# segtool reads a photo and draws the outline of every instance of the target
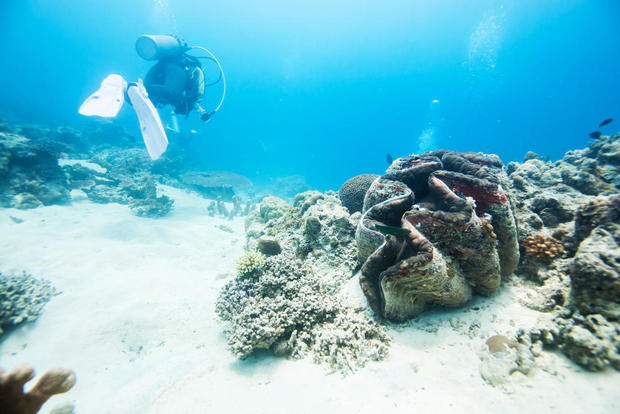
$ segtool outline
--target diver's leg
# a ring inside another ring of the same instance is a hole
[[[118,114],[124,102],[124,95],[127,88],[127,83],[119,74],[110,74],[103,80],[99,89],[85,100],[78,110],[80,114],[88,116],[114,117]]]
[[[166,151],[168,144],[168,140],[158,113],[150,100],[146,91],[141,82],[130,84],[127,90],[128,96],[138,118],[143,139],[148,152],[152,160],[156,160]]]

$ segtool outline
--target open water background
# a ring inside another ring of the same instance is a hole
[[[586,147],[591,133],[605,117],[620,118],[620,7],[618,0],[387,0],[316,0],[312,1],[266,0],[225,1],[165,0],[3,0],[0,4],[0,83],[0,117],[12,121],[79,127],[93,121],[77,115],[78,107],[108,73],[118,73],[131,81],[144,76],[151,64],[137,56],[133,45],[140,34],[178,34],[190,44],[207,47],[219,57],[229,81],[225,105],[209,124],[203,124],[194,116],[180,121],[183,134],[168,137],[192,150],[191,168],[234,171],[260,183],[271,183],[277,176],[302,175],[315,189],[336,189],[350,176],[361,173],[380,173],[386,168],[385,153],[395,156],[439,148],[497,153],[504,161],[521,160],[528,149],[557,160],[566,150]],[[117,120],[139,136],[136,118],[127,105]],[[208,88],[205,106],[210,108],[218,102],[220,88]],[[609,134],[619,130],[619,119],[602,130]],[[213,66],[207,66],[208,80],[217,76]]]

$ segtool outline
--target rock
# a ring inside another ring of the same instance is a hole
[[[166,216],[171,210],[173,206],[174,200],[165,195],[157,196],[157,187],[152,177],[119,182],[116,186],[113,181],[108,185],[100,184],[87,188],[82,189],[91,201],[99,203],[107,203],[114,202],[128,205],[131,210],[135,215],[154,218]]]
[[[259,207],[259,213],[261,218],[264,223],[272,219],[281,217],[289,211],[290,207],[286,201],[277,197],[269,196],[263,199]]]
[[[573,220],[573,212],[563,207],[558,199],[540,196],[533,199],[529,208],[541,218],[545,226],[550,227],[555,227],[559,224]]]
[[[265,232],[265,224],[271,220],[282,217],[289,212],[291,208],[285,200],[272,196],[267,196],[262,200],[257,209],[250,212],[245,219],[245,225],[246,233],[250,232],[257,238]]]
[[[481,377],[488,383],[493,386],[500,386],[506,383],[515,381],[524,380],[526,375],[531,375],[535,370],[536,365],[534,356],[527,347],[510,340],[502,335],[498,335],[489,339],[486,344],[482,347],[478,353],[481,361],[480,370]]]
[[[298,194],[294,197],[293,207],[298,208],[302,214],[309,208],[313,205],[317,203],[319,200],[324,198],[324,195],[317,191],[307,191],[302,193]]]
[[[282,250],[278,240],[274,237],[267,236],[263,236],[258,239],[257,246],[259,251],[267,256],[271,256],[279,254]]]
[[[66,402],[55,407],[50,411],[50,414],[75,414],[75,407],[74,403],[70,402]]]
[[[613,223],[620,223],[620,195],[606,196],[597,197],[579,207],[575,215],[575,234],[576,242],[579,243],[590,235],[591,231],[598,226]]]
[[[304,223],[304,233],[308,239],[315,239],[320,232],[321,228],[321,223],[317,216],[310,216],[305,218]]]
[[[594,371],[601,370],[610,364],[607,356],[610,352],[608,343],[602,339],[596,336],[585,328],[577,325],[572,327],[563,334],[563,343],[562,348],[564,352],[570,359],[589,370]]]
[[[600,227],[595,228],[587,238],[581,242],[570,267],[570,273],[572,281],[572,293],[576,306],[591,311],[593,307],[601,306],[606,302],[620,305],[620,224],[609,224],[610,231]]]
[[[38,146],[26,138],[15,134],[7,133],[0,133],[0,207],[13,207],[25,209],[38,207],[42,205],[65,204],[70,202],[69,188],[64,172],[58,164],[57,156]]]

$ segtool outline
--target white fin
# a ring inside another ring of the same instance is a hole
[[[148,152],[152,160],[156,160],[166,151],[168,144],[168,140],[159,115],[149,98],[144,86],[140,83],[130,85],[127,91],[129,98],[138,118],[144,142]]]
[[[80,114],[88,116],[115,117],[120,110],[124,102],[124,94],[128,83],[120,75],[114,74],[109,74],[102,82],[100,88],[86,99],[79,109]]]

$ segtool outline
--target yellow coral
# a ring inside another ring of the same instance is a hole
[[[262,268],[264,264],[265,257],[262,253],[257,250],[247,250],[245,254],[238,259],[237,264],[237,270],[239,275],[243,275],[251,273]]]
[[[552,237],[538,234],[527,237],[521,241],[521,246],[525,253],[526,254],[540,260],[552,260],[560,256],[565,252],[560,241]]]

